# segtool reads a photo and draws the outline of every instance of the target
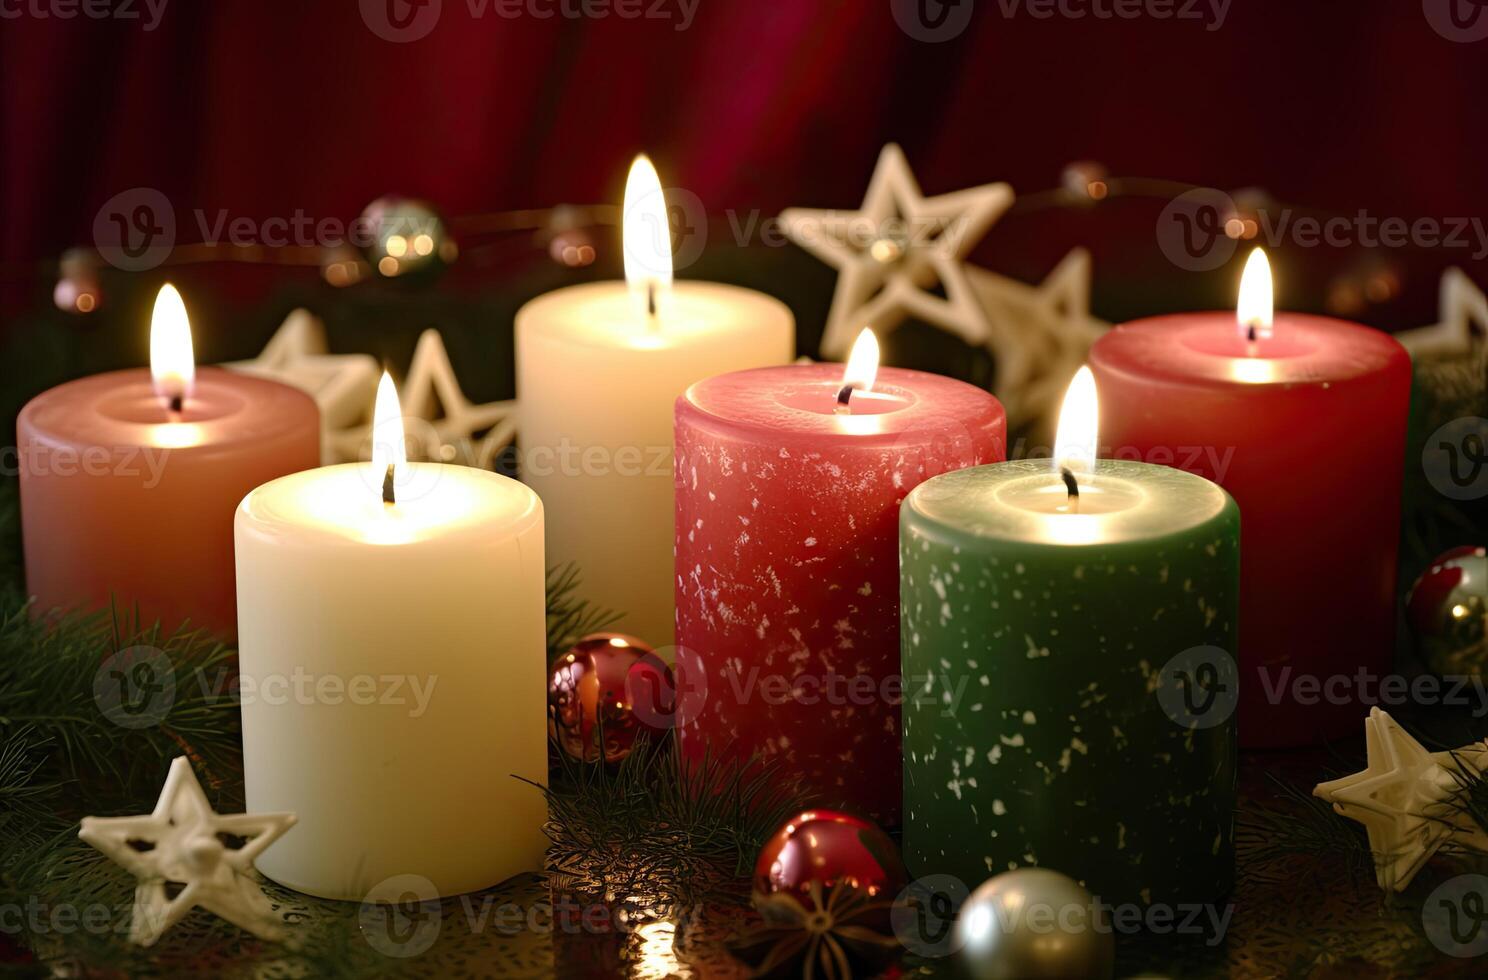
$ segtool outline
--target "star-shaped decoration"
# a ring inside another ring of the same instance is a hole
[[[1014,199],[1009,185],[996,183],[933,197],[924,197],[900,147],[891,143],[883,148],[861,209],[850,211],[791,208],[780,215],[782,229],[795,243],[840,271],[821,349],[824,357],[840,360],[864,326],[886,334],[910,315],[946,330],[975,346],[986,343],[992,330],[988,315],[969,284],[964,259]],[[945,297],[931,291],[938,282]]]
[[[329,353],[322,323],[305,309],[296,309],[288,316],[256,359],[223,364],[224,368],[297,387],[313,397],[320,412],[322,431],[323,462],[344,462],[332,451],[339,433],[357,424],[364,416],[373,400],[380,371],[376,359],[366,354],[333,355]]]
[[[174,758],[158,803],[151,815],[109,818],[87,817],[82,820],[79,837],[139,878],[132,913],[130,941],[145,947],[152,945],[195,906],[203,908],[261,938],[275,940],[284,936],[284,922],[259,886],[253,866],[257,857],[296,823],[293,813],[218,815],[212,809],[186,757]]]
[[[426,459],[492,469],[498,453],[513,443],[517,432],[517,400],[477,404],[470,401],[461,389],[440,332],[429,328],[419,338],[404,385],[399,386],[405,431]],[[335,446],[339,457],[349,460],[361,459],[370,448],[370,422],[337,434]],[[368,398],[363,410],[370,411],[373,399]]]
[[[1461,269],[1453,267],[1444,273],[1440,286],[1439,310],[1441,319],[1437,324],[1397,333],[1396,337],[1415,359],[1428,356],[1446,356],[1470,353],[1475,345],[1488,342],[1488,297]]]
[[[1042,419],[1051,419],[1075,373],[1085,362],[1091,346],[1111,325],[1089,315],[1092,267],[1088,250],[1073,249],[1037,287],[975,267],[968,272],[972,286],[989,315],[990,333],[985,346],[994,359],[996,375],[993,388],[1007,410],[1011,427]]]
[[[1313,794],[1332,803],[1336,813],[1364,824],[1376,862],[1377,881],[1380,887],[1402,892],[1434,853],[1446,845],[1488,851],[1488,836],[1451,803],[1463,787],[1460,777],[1465,766],[1480,773],[1488,755],[1480,744],[1455,752],[1430,753],[1387,714],[1376,706],[1366,720],[1366,770],[1318,785]]]
[[[737,939],[732,951],[754,968],[753,976],[799,976],[808,980],[851,980],[855,977],[879,975],[900,945],[896,936],[878,931],[871,925],[890,908],[891,900],[873,900],[857,889],[844,885],[826,886],[815,880],[809,884],[809,905],[792,897],[776,894],[754,898],[764,924]]]

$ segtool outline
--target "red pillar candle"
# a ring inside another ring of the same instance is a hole
[[[898,509],[907,492],[941,472],[1005,459],[1006,426],[1004,409],[989,393],[955,380],[909,370],[860,371],[858,348],[848,370],[858,391],[844,393],[844,369],[832,364],[796,365],[731,373],[692,385],[676,403],[676,600],[679,667],[686,692],[679,700],[679,737],[684,758],[757,753],[775,761],[828,804],[851,807],[889,826],[898,824],[900,804]]]
[[[1245,272],[1240,315],[1211,313],[1165,316],[1119,326],[1096,343],[1089,357],[1101,395],[1102,433],[1110,454],[1178,466],[1221,483],[1235,499],[1241,511],[1240,740],[1245,747],[1297,746],[1354,732],[1361,713],[1360,669],[1377,679],[1390,669],[1394,638],[1394,596],[1405,435],[1411,377],[1409,358],[1399,343],[1380,331],[1339,320],[1292,314],[1272,318],[1270,272],[1258,250]]]
[[[233,522],[238,502],[260,483],[319,464],[318,409],[308,394],[284,385],[215,369],[194,370],[185,308],[173,287],[165,286],[157,300],[152,335],[152,369],[117,371],[69,382],[41,394],[27,404],[17,418],[21,503],[27,586],[36,611],[107,609],[112,601],[126,615],[138,608],[144,626],[158,621],[169,631],[186,621],[229,640],[236,635]]]

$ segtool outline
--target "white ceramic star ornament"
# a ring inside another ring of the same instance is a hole
[[[1488,296],[1460,269],[1453,267],[1444,272],[1440,286],[1439,299],[1440,323],[1397,333],[1396,337],[1415,359],[1424,356],[1462,354],[1470,352],[1475,343],[1488,342]]]
[[[297,309],[290,313],[256,359],[225,363],[223,367],[241,373],[277,381],[303,390],[315,399],[321,417],[323,462],[329,463],[346,461],[333,453],[340,432],[357,425],[365,414],[375,392],[380,370],[376,359],[366,354],[330,355],[322,323],[305,309]]]
[[[517,429],[517,400],[476,404],[468,400],[461,388],[439,331],[429,328],[419,337],[405,382],[399,388],[406,434],[419,444],[423,458],[443,462],[454,462],[491,470],[498,454],[515,440]],[[341,432],[336,435],[335,448],[341,459],[357,460],[370,445],[370,423]]]
[[[82,820],[79,837],[138,877],[129,940],[144,947],[152,945],[195,906],[203,908],[263,939],[283,939],[285,924],[259,886],[253,864],[260,853],[294,825],[296,817],[290,813],[220,815],[213,812],[186,757],[174,758],[158,803],[151,815],[109,818],[87,817]]]
[[[953,333],[972,345],[986,344],[991,328],[986,311],[968,282],[964,259],[1013,200],[1013,190],[1005,183],[995,183],[933,197],[924,197],[900,147],[891,143],[883,148],[860,210],[851,211],[792,208],[780,214],[781,229],[794,242],[840,271],[821,349],[825,358],[842,359],[862,329],[870,326],[882,336],[910,315]],[[944,298],[931,291],[938,282],[945,294]]]
[[[1479,743],[1453,752],[1430,753],[1383,711],[1375,706],[1366,720],[1366,770],[1318,785],[1313,794],[1332,803],[1335,813],[1364,824],[1376,863],[1377,882],[1381,888],[1402,892],[1435,852],[1446,846],[1488,851],[1488,836],[1452,803],[1462,789],[1460,777],[1465,767],[1480,773],[1488,762],[1488,748]]]
[[[1010,427],[1041,419],[1051,421],[1075,373],[1087,360],[1091,345],[1110,328],[1110,324],[1090,315],[1092,265],[1089,251],[1074,248],[1036,287],[974,266],[968,270],[970,282],[987,312],[991,328],[986,347],[994,359],[996,372],[993,389],[1008,411]]]

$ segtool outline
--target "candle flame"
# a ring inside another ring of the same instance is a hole
[[[1068,469],[1071,473],[1093,473],[1097,454],[1099,415],[1098,396],[1094,377],[1087,365],[1077,372],[1068,389],[1061,408],[1055,441],[1054,462],[1056,471]]]
[[[1271,267],[1263,249],[1257,247],[1250,255],[1242,275],[1237,312],[1238,327],[1241,335],[1248,339],[1264,339],[1272,336],[1274,320],[1274,291]]]
[[[382,375],[377,389],[372,434],[373,439],[371,457],[374,474],[380,484],[389,468],[407,464],[402,412],[396,388],[389,374],[385,371]]]
[[[871,328],[864,328],[855,342],[850,354],[844,371],[843,386],[863,391],[871,391],[876,381],[880,358],[880,349],[876,336]]]
[[[150,344],[150,360],[154,390],[159,397],[168,402],[176,402],[190,396],[194,385],[195,371],[193,346],[188,316],[181,296],[174,286],[168,283],[161,287],[153,308]]]
[[[654,317],[658,306],[673,281],[672,237],[666,200],[657,171],[647,156],[643,154],[636,157],[629,174],[623,202],[622,231],[625,276],[639,309],[648,317]]]

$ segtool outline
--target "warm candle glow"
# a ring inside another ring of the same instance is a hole
[[[851,351],[844,371],[843,386],[862,391],[872,391],[876,379],[880,358],[880,349],[876,336],[871,328],[865,328],[860,334]]]
[[[379,483],[384,483],[384,500],[388,499],[389,494],[385,482],[390,480],[397,467],[407,465],[402,413],[396,388],[389,374],[385,371],[380,379],[375,402],[371,457],[374,475]]]
[[[638,308],[647,317],[654,320],[673,280],[672,238],[666,201],[658,174],[648,157],[640,154],[632,165],[625,190],[622,219],[622,234],[625,276]]]
[[[1089,367],[1082,367],[1073,378],[1063,402],[1058,424],[1054,453],[1055,470],[1067,470],[1073,473],[1093,473],[1097,455],[1099,406],[1095,379]]]
[[[167,282],[159,291],[153,310],[150,343],[150,356],[153,384],[157,395],[178,410],[181,402],[192,393],[195,375],[194,354],[189,321],[183,300],[175,288]]]
[[[1242,276],[1237,311],[1238,328],[1242,336],[1252,340],[1269,338],[1273,333],[1274,311],[1273,278],[1269,262],[1262,248],[1256,248],[1249,257]]]

